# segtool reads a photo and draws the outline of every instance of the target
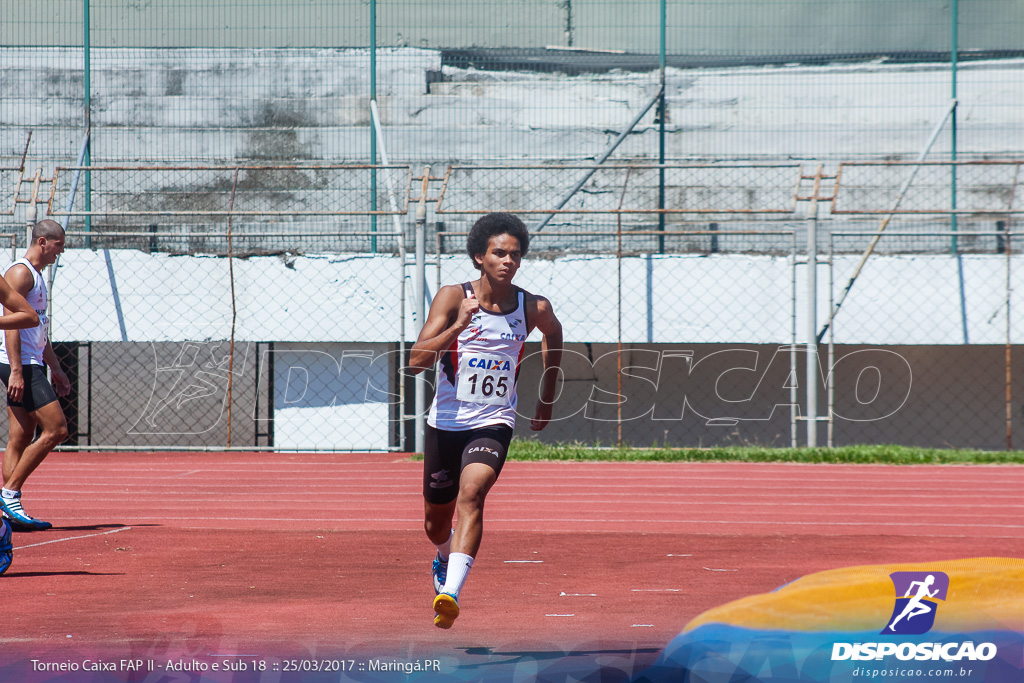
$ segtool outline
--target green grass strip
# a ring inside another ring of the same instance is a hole
[[[757,447],[685,448],[654,447],[648,448],[620,447],[605,447],[578,443],[566,444],[545,444],[537,441],[516,439],[512,442],[508,459],[522,461],[582,461],[637,462],[648,461],[671,462],[723,462],[728,461],[753,462],[854,463],[910,465],[921,464],[1024,464],[1024,451],[987,451],[960,449],[930,449],[892,445],[865,445],[834,448],[779,448]],[[412,460],[422,460],[422,454],[412,454]]]
[[[865,445],[834,448],[799,448],[731,447],[701,449],[656,447],[646,448],[616,447],[604,448],[580,444],[560,444],[550,445],[535,441],[516,439],[511,446],[509,459],[525,461],[658,461],[669,462],[718,461],[767,462],[920,464],[966,463],[977,464],[1007,464],[1024,463],[1024,451],[992,451],[918,448],[893,445]]]

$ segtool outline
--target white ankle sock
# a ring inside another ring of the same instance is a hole
[[[445,584],[442,592],[452,594],[458,601],[458,598],[474,561],[473,557],[463,553],[450,552],[448,571]]]
[[[449,561],[451,541],[454,534],[454,530],[452,530],[447,540],[443,543],[439,545],[435,544],[438,553],[442,561]]]

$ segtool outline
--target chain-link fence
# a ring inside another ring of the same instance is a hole
[[[37,183],[46,187],[46,213],[62,221],[72,215],[91,219],[87,230],[72,230],[71,235],[82,238],[75,246],[134,249],[182,254],[250,255],[274,253],[377,251],[389,253],[398,249],[393,228],[385,223],[367,230],[367,219],[406,214],[405,197],[411,178],[409,166],[297,165],[260,165],[230,166],[161,166],[56,168],[53,176]],[[398,188],[403,196],[401,205],[389,203],[389,193],[372,191],[374,179],[384,187]],[[91,178],[91,200],[86,207],[85,194],[75,179],[84,170]]]
[[[662,235],[671,249],[576,250],[541,232],[517,279],[521,287],[550,298],[565,329],[566,352],[554,423],[541,435],[544,440],[637,445],[788,445],[804,441],[807,381],[817,382],[818,415],[829,416],[828,443],[901,443],[942,447],[1006,448],[1024,418],[1013,409],[1022,392],[1020,318],[1013,314],[1013,291],[1020,291],[1021,265],[1012,232],[973,234],[949,254],[950,233],[884,233],[881,246],[852,281],[863,251],[878,233],[831,233],[819,271],[818,321],[830,323],[813,381],[806,372],[807,262],[794,232],[739,233],[675,230]],[[186,257],[130,250],[74,249],[63,256],[54,281],[54,338],[75,391],[64,406],[71,419],[71,442],[79,446],[135,448],[411,449],[412,389],[402,367],[397,255],[254,256],[235,260],[233,275],[225,258]],[[478,277],[465,253],[463,233],[438,232],[437,243],[451,245],[432,254],[427,264],[428,289]],[[521,424],[532,414],[540,373],[539,344],[529,343],[520,379]],[[618,240],[617,234],[580,232],[580,240]],[[850,293],[834,319],[828,315],[845,289]],[[414,337],[415,321],[410,316],[406,342]]]
[[[919,167],[856,165],[857,173],[811,173],[802,166],[689,165],[600,169],[562,203],[556,190],[580,177],[581,167],[451,167],[438,176],[401,167],[90,167],[103,191],[90,211],[96,231],[68,231],[68,250],[47,276],[53,293],[52,334],[75,391],[63,402],[71,422],[71,447],[134,448],[408,449],[414,446],[416,404],[403,357],[420,324],[412,302],[421,273],[428,297],[442,285],[478,277],[464,251],[466,230],[487,203],[473,179],[525,190],[517,208],[534,227],[530,253],[517,282],[552,300],[566,331],[567,352],[555,421],[542,437],[547,440],[644,445],[798,444],[804,440],[808,418],[827,423],[827,444],[896,442],[941,446],[1008,447],[1017,425],[1013,341],[1021,332],[1011,304],[1019,276],[1013,240],[1019,164],[944,163]],[[366,218],[346,205],[364,202],[364,177],[373,170],[393,188],[375,213],[399,232],[235,230],[236,222],[253,221],[265,229],[280,220]],[[989,214],[966,208],[959,232],[913,229],[928,218],[929,201],[942,202],[929,179],[959,170],[961,197],[998,197]],[[70,175],[58,167],[46,193],[33,192],[39,207],[60,219],[65,198],[74,213]],[[663,210],[648,190],[632,191],[629,180],[664,171],[672,180],[672,199]],[[540,369],[534,341],[524,362],[521,383],[523,417],[529,417]],[[816,373],[805,371],[809,340],[821,341]],[[419,239],[427,256],[419,270],[408,257]],[[436,208],[412,223],[407,218],[420,201]],[[878,199],[878,194],[898,181],[901,192]],[[819,285],[807,290],[812,259]],[[819,255],[807,243],[817,232]]]
[[[394,307],[398,292],[384,288],[397,266],[394,257],[249,258],[241,261],[236,299],[232,298],[225,259],[185,259],[190,268],[166,267],[169,256],[113,251],[106,278],[82,274],[104,267],[104,249],[66,254],[55,280],[54,335],[108,340],[56,344],[76,391],[66,405],[77,444],[127,447],[399,448],[399,355]],[[518,282],[527,289],[550,296],[566,328],[568,349],[556,420],[544,438],[603,443],[706,445],[727,443],[788,444],[795,435],[793,417],[803,403],[804,348],[793,345],[803,324],[796,286],[804,277],[793,234],[764,235],[762,254],[748,251],[750,235],[715,234],[719,245],[643,254],[576,253],[547,247],[526,263]],[[944,250],[950,234],[893,234],[882,239],[901,242],[869,260],[831,329],[835,355],[821,354],[819,414],[834,416],[835,443],[895,442],[947,446],[1003,447],[1020,417],[1006,413],[1013,390],[1011,293],[1014,287],[1012,235],[992,234],[990,246],[951,256]],[[841,290],[871,234],[834,234],[831,238],[833,292]],[[439,281],[455,282],[476,277],[464,254],[440,254],[435,262]],[[524,367],[520,391],[527,417],[539,372],[532,348]],[[679,233],[667,238],[707,238],[713,235]],[[230,334],[234,322],[236,342],[216,341]],[[260,334],[287,341],[259,342]],[[461,235],[440,236],[461,243]]]
[[[1012,448],[1016,426],[1018,447],[1023,416],[1018,409],[1022,388],[1020,348],[1021,316],[1014,309],[1013,291],[1020,291],[1024,258],[1013,253],[1013,236],[1004,231],[991,233],[903,232],[882,236],[885,254],[873,256],[856,276],[860,251],[865,250],[878,233],[832,233],[830,240],[832,303],[852,284],[826,340],[834,345],[834,425],[836,443],[905,443],[907,429],[913,424],[913,442],[924,446],[993,449]],[[871,355],[873,363],[842,363],[844,356]],[[949,252],[954,239],[958,250]]]
[[[51,273],[54,339],[76,388],[66,405],[79,446],[151,447],[410,448],[415,404],[401,359],[421,322],[417,282],[423,277],[427,299],[440,284],[476,277],[464,254],[464,235],[480,213],[504,209],[521,214],[534,235],[521,283],[552,298],[568,333],[564,417],[541,435],[546,439],[681,445],[803,442],[809,401],[834,443],[879,442],[1005,447],[1020,428],[1018,318],[1012,311],[1024,152],[1024,5],[997,0],[830,3],[825,0],[634,2],[542,0],[377,3],[219,0],[211,3],[43,0],[6,6],[0,36],[0,213],[12,258],[25,247],[31,217],[51,216],[67,226],[69,250]],[[821,334],[821,367],[820,392],[808,397],[805,344]],[[880,382],[901,376],[903,365],[894,352],[916,373],[905,402]],[[984,383],[953,370],[985,367]],[[893,403],[900,410],[877,421],[871,411]],[[524,367],[524,393],[536,370],[534,357]],[[1002,394],[991,380],[1002,367]]]
[[[895,5],[885,0],[853,0],[840,6],[825,0],[771,0],[766,2],[559,0],[396,2],[353,0],[336,2],[220,0],[198,7],[182,0],[154,3],[123,0],[42,0],[31,5],[11,3],[0,26],[0,166],[16,166],[27,144],[29,169],[74,162],[87,129],[92,133],[85,163],[105,165],[162,159],[292,161],[375,163],[382,160],[366,102],[378,101],[391,159],[424,164],[588,161],[597,158],[625,130],[617,158],[660,162],[684,159],[847,160],[910,159],[956,97],[952,124],[934,148],[942,158],[1020,156],[1019,113],[1024,101],[1023,7],[1003,0],[909,0]]]

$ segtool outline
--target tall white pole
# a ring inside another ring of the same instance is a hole
[[[424,169],[424,176],[421,200],[416,210],[415,249],[415,286],[414,290],[416,299],[414,307],[414,312],[416,317],[417,333],[421,330],[425,322],[426,310],[425,271],[426,193],[429,176],[429,166]],[[427,382],[423,372],[415,376],[415,452],[424,453],[427,401]]]
[[[807,447],[812,448],[817,447],[817,427],[818,352],[816,311],[817,303],[817,228],[818,201],[823,167],[819,165],[815,179],[813,197],[811,205],[811,219],[808,224],[807,243],[807,346],[805,379],[807,400]]]
[[[399,373],[406,361],[406,295],[405,272],[407,254],[404,229],[399,218],[395,187],[389,171],[385,175],[387,183],[389,204],[391,208],[393,225],[399,249],[399,266],[398,270],[400,299],[399,306]],[[388,167],[389,161],[383,135],[379,112],[376,101],[370,100],[371,124],[375,131],[383,165]],[[398,411],[399,429],[399,447],[405,449],[405,424],[406,414],[404,378],[399,377],[399,407]]]

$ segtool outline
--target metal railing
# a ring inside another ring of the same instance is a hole
[[[569,394],[601,416],[560,423],[543,436],[641,444],[655,441],[690,445],[737,441],[794,445],[801,423],[827,423],[826,443],[873,440],[873,430],[847,418],[858,397],[836,392],[829,367],[845,372],[850,354],[877,348],[944,356],[953,366],[998,343],[1002,427],[1008,447],[1016,418],[1012,402],[1012,317],[1014,212],[970,214],[962,202],[960,217],[1002,221],[1002,230],[960,230],[957,253],[944,248],[951,231],[913,228],[935,214],[915,209],[913,182],[898,216],[874,231],[851,229],[850,215],[818,210],[871,183],[850,184],[850,171],[807,173],[801,165],[787,166],[770,191],[787,194],[791,213],[763,216],[726,203],[717,214],[738,213],[710,229],[707,214],[679,215],[662,230],[656,228],[655,194],[634,183],[656,167],[641,165],[602,169],[582,191],[608,194],[586,211],[585,229],[563,225],[535,234],[522,285],[548,293],[565,317],[569,348],[586,356],[603,347],[618,369],[575,367]],[[367,229],[373,212],[336,218],[358,220],[311,230],[301,210],[283,231],[278,214],[240,229],[235,223],[240,170],[232,170],[226,210],[193,223],[206,231],[175,236],[169,229],[124,229],[162,211],[173,217],[193,194],[185,186],[168,191],[158,176],[168,167],[154,166],[130,171],[152,198],[146,206],[91,211],[93,230],[69,229],[69,247],[53,276],[53,332],[82,383],[75,409],[80,427],[78,448],[406,449],[411,445],[404,429],[418,411],[408,401],[401,351],[423,323],[404,302],[443,283],[476,276],[463,252],[463,237],[476,211],[468,167],[451,167],[443,176],[413,175],[402,165],[406,208],[418,206],[427,225],[427,203],[437,202],[432,235],[421,228],[418,249],[433,255],[415,262],[367,248],[367,238],[397,236]],[[692,411],[697,424],[653,417],[679,397],[660,384],[648,420],[638,420],[630,403],[594,402],[580,394],[600,388],[621,396],[637,390],[629,367],[681,373],[679,382],[688,382],[727,356],[740,364],[723,370],[725,398],[692,389],[682,405],[708,404]],[[928,327],[901,325],[892,307],[871,308],[888,286],[878,273],[913,274],[895,293],[905,316],[916,315],[935,286],[951,287],[956,323],[914,336],[892,331]],[[950,445],[998,445],[966,421],[948,417],[933,426],[918,405],[905,440]],[[965,164],[960,189],[1015,197],[1018,161],[995,164]],[[846,277],[867,241],[880,245],[861,259],[840,311],[835,286],[795,291],[816,262],[833,282]],[[828,350],[819,363],[814,335],[801,339],[812,309],[829,299]],[[772,405],[784,406],[789,420],[759,413],[748,383],[764,369],[760,387],[778,383]],[[765,166],[680,167],[721,174],[743,189]],[[504,172],[509,186],[533,177],[529,192],[557,183],[515,165]],[[795,245],[818,230],[829,240],[827,261]],[[334,419],[366,426],[365,436],[348,440]],[[865,202],[858,212],[865,217],[891,212],[892,204]],[[797,396],[799,383],[820,386],[822,399]],[[389,211],[403,232],[414,228],[397,206]],[[526,214],[548,213],[554,206],[535,199]],[[310,178],[302,166],[262,166],[257,171],[284,168]],[[879,423],[883,434],[902,418],[898,412]],[[999,283],[991,279],[993,258],[1006,270]],[[565,188],[581,167],[572,165],[561,173]],[[934,165],[923,165],[917,177],[926,186],[928,178]],[[66,174],[57,174],[57,197],[63,196]],[[199,256],[168,264],[170,253]],[[1001,337],[992,337],[992,319],[1002,323]],[[976,389],[992,403],[991,386]],[[809,360],[801,373],[797,361],[803,352]],[[331,406],[348,406],[343,420]],[[321,238],[344,241],[319,248]],[[786,360],[758,365],[779,353]],[[314,380],[334,372],[337,381]],[[268,182],[269,196],[282,187]],[[430,184],[447,182],[438,194]],[[598,303],[579,303],[592,294]]]

